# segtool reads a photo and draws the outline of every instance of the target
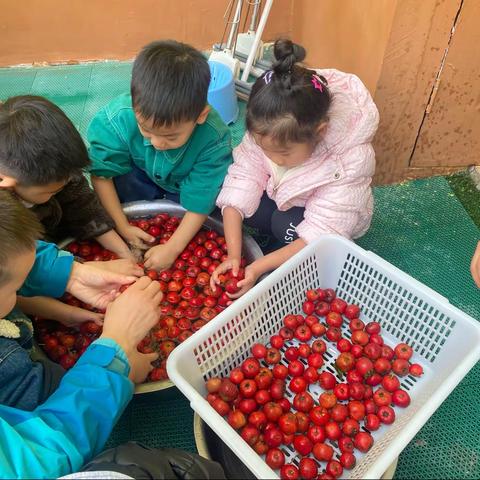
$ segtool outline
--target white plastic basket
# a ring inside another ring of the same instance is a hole
[[[361,307],[363,321],[380,321],[384,339],[389,346],[406,341],[415,351],[412,361],[422,363],[425,373],[419,380],[411,376],[403,377],[401,387],[409,391],[412,401],[407,409],[396,408],[396,420],[393,425],[383,426],[373,434],[375,442],[368,454],[357,455],[357,465],[353,471],[343,473],[351,478],[379,478],[480,357],[480,326],[478,322],[449,304],[448,300],[377,256],[338,236],[329,235],[306,247],[181,345],[169,357],[167,367],[170,378],[191,402],[191,406],[238,456],[258,478],[279,478],[264,461],[206,401],[205,380],[213,376],[225,376],[248,356],[250,348],[255,342],[265,342],[281,328],[284,315],[288,313],[300,313],[305,291],[314,287],[335,288],[338,296]],[[337,353],[329,342],[329,349],[325,355],[327,368],[335,374],[332,364]],[[286,447],[282,447],[289,461],[296,455]],[[348,335],[345,327],[344,336]]]

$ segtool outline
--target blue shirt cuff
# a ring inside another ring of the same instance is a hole
[[[93,342],[87,350],[84,355],[81,356],[78,362],[79,364],[86,363],[95,363],[121,375],[128,376],[130,372],[130,365],[127,357],[124,351],[114,340],[107,338],[99,338]]]
[[[46,296],[58,298],[64,294],[71,273],[73,261],[73,257],[70,253],[58,249],[56,245],[37,240],[36,257],[35,262],[25,282],[19,291],[19,294],[25,296]]]

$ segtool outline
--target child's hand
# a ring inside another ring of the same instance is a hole
[[[114,230],[110,230],[105,233],[101,235],[96,237],[96,241],[106,249],[117,255],[121,259],[125,259],[130,260],[135,263],[138,263],[136,258],[134,252],[131,251],[129,247],[118,233]]]
[[[71,306],[67,316],[63,319],[59,321],[64,325],[68,327],[74,327],[80,324],[85,322],[92,321],[101,327],[103,325],[103,321],[104,315],[100,313],[95,313],[88,310],[77,307]]]
[[[102,269],[108,271],[125,275],[132,276],[140,277],[144,275],[144,270],[139,266],[131,260],[123,259],[116,259],[118,260],[113,260],[101,262],[85,262],[85,264],[90,265],[96,268]]]
[[[137,253],[135,253],[139,250],[137,249],[130,250],[128,247],[127,249],[117,252],[117,257],[118,255],[119,259],[129,260],[130,262],[137,263],[141,260],[141,255],[137,255]]]
[[[119,274],[85,264],[73,262],[71,273],[65,290],[82,301],[90,304],[99,309],[104,309],[119,295],[120,289],[123,285],[129,285],[135,281],[136,277]]]
[[[158,245],[149,249],[144,256],[144,262],[145,268],[160,271],[170,268],[177,256],[176,251],[175,253],[167,243],[163,245]]]
[[[474,254],[472,259],[470,268],[473,279],[478,287],[480,288],[480,242],[478,242],[477,247]]]
[[[130,371],[129,378],[133,383],[138,384],[143,383],[147,377],[148,373],[153,369],[152,363],[158,358],[158,353],[143,354],[137,351],[135,351],[130,354],[128,358],[130,365]]]
[[[128,244],[135,248],[139,248],[143,250],[149,249],[149,244],[155,241],[155,238],[136,226],[133,226],[129,224],[125,225],[117,228],[118,233],[125,239]]]
[[[103,330],[101,337],[113,339],[122,347],[128,357],[136,352],[138,344],[158,321],[160,316],[160,303],[163,297],[159,283],[145,276],[139,279],[109,305],[108,305],[105,316]]]
[[[240,289],[237,293],[233,294],[226,293],[231,299],[236,299],[243,295],[254,286],[260,274],[256,272],[254,263],[246,267],[245,272],[245,276],[243,280],[239,281],[237,285]]]
[[[240,266],[240,259],[232,258],[233,259],[228,258],[228,259],[221,263],[214,271],[211,276],[210,282],[210,286],[214,292],[216,289],[216,285],[220,283],[219,275],[223,274],[229,270],[232,270],[233,277],[237,277]]]
[[[95,313],[85,309],[66,304],[56,299],[45,297],[29,297],[29,298],[17,296],[17,305],[26,314],[57,321],[68,327],[74,327],[84,322],[92,321],[101,326],[103,322],[104,315],[99,313]]]

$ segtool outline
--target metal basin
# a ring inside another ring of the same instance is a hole
[[[127,217],[153,216],[159,213],[167,213],[174,216],[183,217],[186,210],[178,204],[168,200],[158,200],[150,202],[141,201],[126,203],[122,206]],[[249,235],[243,233],[243,253],[248,264],[263,256],[262,251],[254,239]],[[222,221],[212,217],[208,217],[204,224],[206,228],[217,231],[223,235],[224,231]]]
[[[128,218],[153,216],[159,213],[167,213],[173,216],[179,217],[183,217],[186,211],[184,208],[177,204],[168,200],[157,200],[150,202],[140,201],[127,203],[123,204],[123,210]],[[251,236],[243,234],[243,254],[248,264],[263,256],[261,249]],[[137,385],[135,388],[135,394],[141,394],[161,391],[175,386],[170,380],[162,380],[164,381],[153,382]],[[224,231],[222,221],[211,217],[208,217],[204,224],[207,229],[214,230],[223,235]],[[62,249],[74,239],[70,238],[58,243]]]

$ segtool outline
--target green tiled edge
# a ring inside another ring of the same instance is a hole
[[[38,71],[38,69],[32,68],[2,68],[0,71],[0,101],[3,101],[12,96],[30,93],[34,81]]]

